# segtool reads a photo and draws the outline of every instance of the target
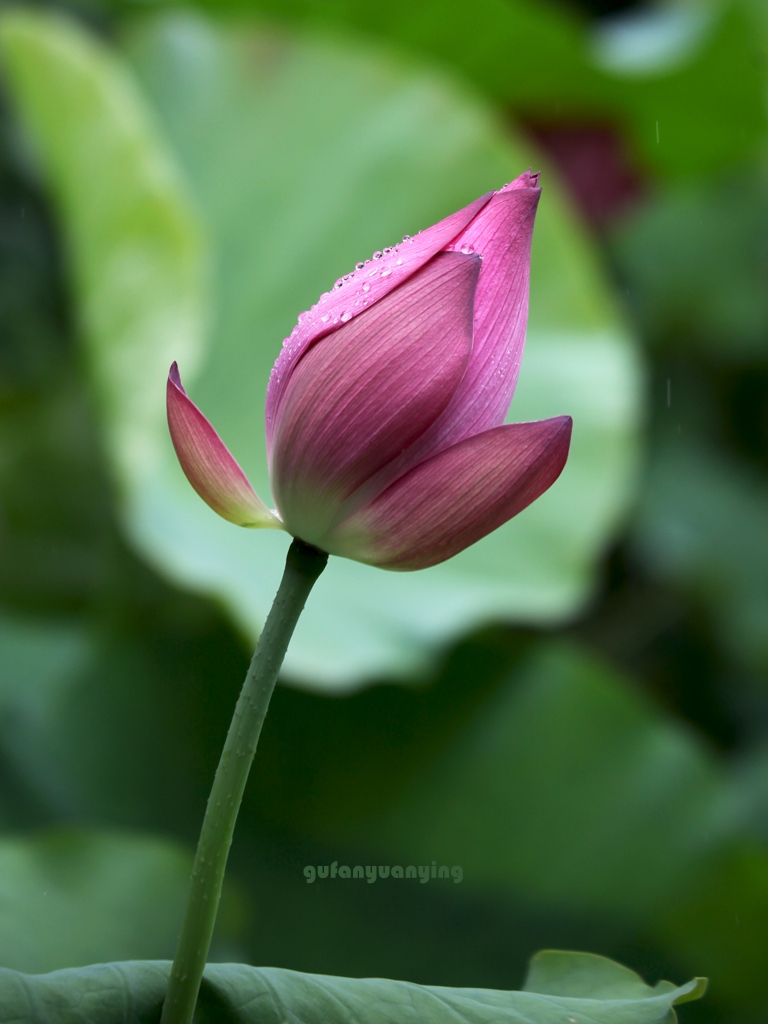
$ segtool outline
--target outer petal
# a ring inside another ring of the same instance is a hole
[[[174,361],[170,370],[167,385],[167,414],[170,433],[177,456],[187,478],[200,497],[218,514],[229,521],[241,526],[283,529],[282,523],[264,504],[255,493],[245,475],[208,420],[187,396],[182,386],[177,365]]]
[[[268,452],[270,456],[277,413],[293,369],[309,346],[377,302],[400,285],[454,239],[489,201],[494,193],[489,193],[427,229],[384,252],[338,281],[332,290],[322,295],[312,310],[300,315],[299,320],[276,362],[268,386],[265,416]]]
[[[451,244],[451,249],[482,254],[483,261],[475,297],[474,342],[471,360],[461,384],[445,412],[411,449],[385,471],[377,482],[383,488],[414,466],[460,440],[503,423],[516,385],[523,353],[528,311],[530,248],[535,215],[540,195],[537,176],[527,172],[495,194]]]
[[[271,479],[275,500],[289,532],[322,548],[326,532],[343,513],[342,504],[376,473],[415,441],[445,409],[463,378],[471,354],[473,330],[473,301],[480,265],[479,256],[442,252],[372,307],[312,347],[296,365],[279,410],[272,452]]]
[[[558,478],[567,460],[572,426],[571,417],[564,416],[548,420],[501,426],[478,434],[443,451],[406,474],[364,508],[345,520],[328,539],[327,551],[391,570],[412,570],[426,568],[446,560],[488,534],[528,506]]]
[[[523,352],[528,313],[531,245],[535,217],[541,192],[537,176],[527,172],[500,190],[453,243],[455,248],[472,250],[483,255],[483,264],[475,300],[475,342],[472,359],[465,378],[444,418],[444,432],[440,446],[504,423],[518,379]]]

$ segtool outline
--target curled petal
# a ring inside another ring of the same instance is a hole
[[[182,386],[177,365],[174,361],[170,370],[167,385],[167,416],[172,441],[178,458],[185,475],[196,492],[212,509],[225,519],[240,526],[283,529],[282,523],[257,496],[245,475],[208,420],[187,396]]]
[[[531,245],[535,217],[541,191],[538,185],[538,176],[528,172],[497,193],[454,243],[457,248],[470,248],[483,255],[483,264],[475,300],[475,342],[471,364],[451,409],[446,411],[446,420],[451,422],[451,442],[503,423],[509,409],[518,378],[523,352],[528,313]]]
[[[563,416],[548,420],[499,426],[459,442],[411,470],[370,503],[347,519],[328,537],[327,551],[390,570],[413,570],[427,568],[448,559],[506,522],[540,496],[559,477],[568,456],[572,425],[571,417]]]
[[[475,297],[474,342],[472,357],[465,376],[450,405],[433,427],[396,468],[401,472],[441,450],[465,438],[504,423],[518,378],[523,352],[528,313],[530,256],[533,226],[540,193],[537,175],[527,172],[494,195],[452,244],[452,248],[482,254],[483,262]]]
[[[491,198],[494,193],[489,193],[413,237],[405,240],[340,280],[332,290],[324,294],[312,310],[302,315],[276,362],[268,386],[265,415],[268,453],[270,454],[278,410],[293,370],[304,353],[320,338],[337,329],[339,324],[353,318],[397,288],[437,253],[448,245],[472,220]]]
[[[344,514],[344,503],[374,475],[415,441],[445,409],[463,378],[471,353],[473,332],[473,300],[480,264],[479,256],[442,252],[378,303],[310,348],[295,368],[281,404],[272,449],[271,479],[276,503],[289,532],[322,548],[326,531]]]

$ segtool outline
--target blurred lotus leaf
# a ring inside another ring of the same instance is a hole
[[[711,614],[719,644],[734,661],[764,675],[768,662],[768,493],[764,480],[746,463],[727,459],[704,443],[687,438],[684,443],[673,434],[664,439],[654,460],[636,529],[635,545],[654,576],[687,590]]]
[[[688,899],[709,872],[712,859],[737,842],[744,823],[735,813],[728,781],[704,747],[605,666],[569,644],[534,650],[494,693],[466,699],[450,729],[438,705],[429,715],[432,736],[421,726],[416,743],[394,736],[378,760],[369,744],[364,752],[331,732],[330,722],[313,746],[325,748],[321,769],[304,768],[278,796],[268,796],[275,779],[257,779],[250,797],[332,847],[340,842],[401,863],[428,863],[438,850],[445,863],[462,864],[467,885],[535,898],[545,904],[597,910],[648,922],[667,905]],[[286,721],[284,743],[311,753],[313,740]],[[306,797],[309,778],[313,779],[311,802]],[[272,761],[285,759],[275,750]]]
[[[694,179],[726,169],[760,152],[767,128],[759,28],[764,30],[764,12],[759,0],[715,0],[709,3],[672,3],[634,6],[591,21],[578,10],[591,4],[553,4],[530,0],[428,0],[391,0],[385,5],[319,0],[195,0],[196,5],[214,13],[259,11],[279,22],[308,26],[329,25],[369,36],[434,63],[456,67],[474,86],[528,122],[539,125],[613,125],[630,145],[638,164],[658,175]]]
[[[297,316],[340,274],[383,243],[424,226],[537,160],[522,144],[506,137],[490,112],[445,80],[382,54],[336,41],[289,37],[264,30],[228,32],[182,15],[151,21],[133,38],[130,53],[211,234],[215,258],[215,325],[195,377],[204,328],[203,259],[196,223],[167,151],[124,66],[72,26],[48,15],[5,15],[1,43],[9,80],[60,205],[69,241],[92,374],[107,428],[108,449],[124,501],[125,523],[137,546],[162,570],[192,587],[220,596],[251,636],[266,613],[284,553],[285,541],[233,529],[215,520],[194,495],[176,465],[163,421],[162,382],[171,355],[178,357],[191,391],[263,494],[268,493],[261,412],[267,378],[281,338],[288,334]],[[423,664],[436,644],[488,617],[511,616],[533,622],[555,622],[573,613],[591,589],[593,568],[628,500],[633,473],[640,388],[637,361],[587,240],[570,215],[551,177],[535,240],[529,347],[513,415],[517,420],[569,412],[577,423],[568,470],[554,491],[506,527],[443,566],[408,576],[381,573],[337,559],[323,579],[323,598],[311,600],[285,666],[308,684],[345,687],[383,671],[402,671]]]
[[[763,169],[731,174],[723,181],[671,186],[650,197],[613,233],[612,248],[640,327],[652,343],[675,353],[704,354],[721,366],[730,362],[750,365],[764,363],[768,355],[768,265],[765,240],[768,229],[768,180]]]
[[[0,767],[16,785],[1,787],[0,813],[10,822],[36,824],[35,816],[98,821],[122,827],[170,829],[193,842],[217,760],[245,660],[229,638],[203,617],[173,628],[173,615],[140,629],[140,635],[102,622],[100,628],[0,616]]]
[[[298,860],[429,864],[434,856],[463,867],[465,878],[455,893],[482,914],[482,899],[494,898],[502,916],[519,902],[542,913],[549,907],[629,933],[642,928],[687,964],[718,969],[718,985],[760,1003],[760,974],[751,970],[768,902],[768,861],[762,852],[744,862],[751,808],[704,746],[608,668],[569,644],[522,654],[490,636],[459,651],[436,685],[429,688],[375,687],[341,701],[284,688],[277,693],[241,818],[245,845],[235,850],[234,875],[260,910],[253,947],[261,958],[284,957],[295,964],[294,917],[299,914],[312,941],[300,955],[331,966],[344,962],[351,932],[372,958],[371,927],[399,928],[403,906],[389,920],[380,901],[361,918],[333,886],[310,903]],[[97,816],[113,826],[168,827],[193,835],[240,672],[228,666],[226,685],[210,686],[212,663],[224,650],[216,637],[192,639],[161,624],[138,638],[101,635],[97,644],[81,631],[4,621],[0,637],[0,658],[7,669],[0,701],[0,750],[37,797],[61,813]],[[722,948],[717,927],[702,934],[697,922],[715,920],[722,888],[741,922]],[[268,853],[274,836],[294,836],[298,852]],[[394,954],[387,957],[396,970],[409,961]],[[438,954],[443,938],[426,928]],[[466,685],[469,669],[481,677],[475,686]],[[337,922],[331,930],[318,907]]]
[[[0,965],[32,974],[108,960],[172,955],[187,889],[192,860],[190,852],[164,840],[136,835],[65,829],[49,831],[28,838],[0,838]],[[10,1004],[0,997],[0,1021],[14,1020]]]

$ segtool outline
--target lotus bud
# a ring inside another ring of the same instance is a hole
[[[549,488],[562,471],[568,455],[572,423],[568,415],[529,423],[504,424],[521,365],[527,319],[531,238],[540,192],[537,175],[527,172],[500,190],[486,195],[412,238],[375,254],[339,281],[299,321],[283,348],[271,375],[266,398],[267,458],[276,511],[269,511],[211,425],[184,392],[175,363],[168,378],[169,428],[180,463],[194,489],[218,513],[239,526],[280,528],[324,551],[391,570],[411,570],[430,567],[460,552],[517,514]]]

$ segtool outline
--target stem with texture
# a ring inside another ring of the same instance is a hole
[[[282,580],[250,664],[222,753],[209,798],[194,862],[185,916],[172,968],[160,1024],[191,1024],[215,923],[229,850],[242,797],[270,700],[287,647],[311,589],[327,563],[328,554],[295,539],[289,550]]]

